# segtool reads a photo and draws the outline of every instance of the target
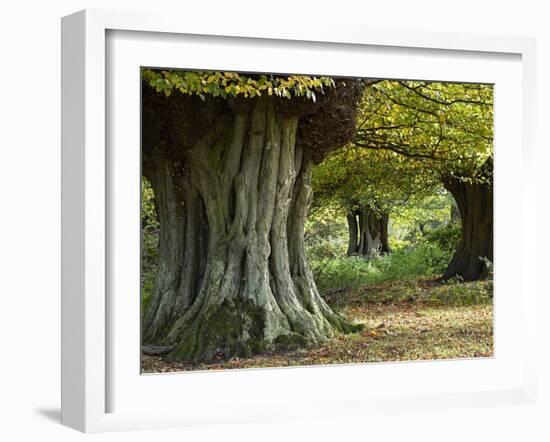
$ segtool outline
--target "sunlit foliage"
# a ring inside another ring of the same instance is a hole
[[[425,161],[427,173],[470,175],[482,166],[493,153],[493,85],[410,81],[395,81],[385,80],[370,85],[363,96],[362,109],[362,117],[358,123],[355,145],[379,151],[391,151],[407,157]]]
[[[329,203],[348,209],[355,204],[367,205],[382,211],[388,211],[400,206],[414,198],[421,198],[441,192],[441,178],[448,176],[459,176],[461,180],[480,181],[487,179],[487,175],[478,173],[486,162],[493,154],[493,89],[492,85],[410,81],[381,80],[369,82],[362,99],[355,138],[347,147],[332,154],[315,170],[313,183],[316,194],[315,207]]]
[[[262,74],[252,75],[233,72],[203,71],[160,70],[144,69],[143,77],[157,92],[161,92],[168,96],[175,90],[188,95],[196,95],[203,99],[207,96],[220,97],[224,98],[241,96],[245,98],[251,98],[264,95],[284,98],[303,97],[316,101],[316,93],[323,93],[326,88],[334,87],[334,80],[329,77],[320,77],[297,75],[270,75]]]

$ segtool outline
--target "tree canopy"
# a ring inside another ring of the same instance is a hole
[[[425,173],[431,171],[442,176],[449,174],[464,176],[473,176],[493,154],[493,85],[455,83],[383,80],[370,85],[363,96],[354,145],[380,151],[392,151],[407,157],[426,161],[427,166]]]
[[[357,204],[368,204],[387,210],[413,197],[426,195],[442,184],[444,177],[455,176],[466,181],[482,181],[487,178],[482,167],[492,155],[493,128],[492,86],[488,85],[383,80],[370,82],[366,88],[361,101],[355,137],[346,147],[331,154],[315,171],[313,181],[316,193],[316,206],[329,201],[347,207]]]

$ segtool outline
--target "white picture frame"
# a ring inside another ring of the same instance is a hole
[[[521,280],[517,282],[520,293],[516,305],[524,347],[514,363],[514,375],[486,388],[480,385],[469,387],[468,380],[486,370],[487,377],[506,368],[488,360],[486,369],[479,365],[467,367],[459,361],[446,362],[446,374],[464,375],[461,389],[449,392],[443,384],[423,393],[407,389],[371,394],[361,392],[351,395],[334,393],[326,398],[313,398],[307,402],[283,407],[276,401],[271,405],[254,403],[254,389],[266,389],[285,380],[313,390],[316,375],[330,380],[335,376],[361,376],[362,365],[321,367],[289,370],[248,370],[230,373],[199,373],[186,381],[206,387],[212,383],[218,388],[243,388],[251,393],[231,403],[223,400],[202,407],[193,403],[193,394],[199,395],[198,389],[187,396],[187,406],[176,407],[167,400],[167,407],[153,409],[113,407],[109,397],[118,384],[113,384],[113,374],[129,357],[113,351],[111,339],[116,332],[117,317],[112,310],[113,304],[109,297],[109,247],[117,230],[108,227],[115,198],[109,194],[109,144],[111,135],[106,129],[106,121],[116,117],[116,111],[109,107],[109,83],[116,75],[106,75],[109,59],[119,53],[109,49],[108,35],[138,32],[156,39],[201,38],[215,37],[219,43],[229,39],[260,44],[267,41],[272,47],[336,45],[340,48],[374,48],[380,52],[398,49],[402,51],[427,50],[435,59],[449,53],[464,54],[481,61],[492,54],[515,57],[519,62],[520,108],[521,123],[517,139],[521,147],[516,147],[522,166],[523,187],[518,190],[522,208],[521,222],[526,225],[535,221],[534,162],[535,148],[533,138],[535,82],[535,48],[533,39],[408,31],[393,32],[366,28],[328,27],[321,29],[304,26],[298,29],[278,24],[271,27],[252,24],[245,28],[193,19],[183,22],[178,18],[136,13],[86,10],[63,18],[62,25],[62,386],[62,423],[84,432],[241,422],[294,418],[321,417],[326,414],[359,415],[382,409],[389,411],[533,403],[536,395],[534,341],[537,293],[533,278],[528,278],[527,256],[535,256],[534,243],[520,240]],[[370,365],[369,370],[425,375],[424,367],[419,364]],[[174,387],[168,376],[147,377],[148,388],[163,391],[165,398]],[[496,99],[496,119],[499,119],[499,103]],[[128,384],[126,391],[139,386]],[[134,380],[140,374],[132,372]],[[338,407],[326,407],[330,402]]]

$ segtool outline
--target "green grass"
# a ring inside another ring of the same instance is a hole
[[[344,307],[381,304],[415,303],[428,306],[450,306],[487,305],[492,304],[492,298],[493,284],[491,280],[466,283],[462,283],[452,280],[444,283],[436,281],[432,278],[423,276],[409,279],[393,281],[354,289],[343,292],[328,292],[324,297],[334,309],[339,309]]]
[[[368,259],[361,257],[340,257],[324,260],[312,260],[311,266],[315,276],[319,290],[324,293],[352,290],[381,283],[415,278],[421,275],[428,276],[434,276],[442,274],[453,253],[442,249],[436,244],[429,242],[424,242],[413,248],[403,248],[395,250],[389,255],[378,256]]]

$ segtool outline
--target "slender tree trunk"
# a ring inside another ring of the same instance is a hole
[[[357,217],[356,213],[352,211],[348,211],[346,215],[348,225],[349,237],[348,243],[347,256],[352,256],[357,254],[358,248],[358,226]]]
[[[261,99],[254,102],[252,109],[235,113],[230,127],[226,129],[223,143],[205,136],[186,152],[192,182],[196,185],[207,218],[208,234],[204,272],[189,306],[172,327],[167,340],[174,348],[167,356],[167,360],[206,361],[216,357],[244,356],[279,347],[289,347],[316,344],[338,333],[355,328],[329,309],[318,293],[303,252],[303,224],[305,216],[311,190],[308,180],[310,165],[296,149],[295,142],[298,118],[280,115],[273,100]]]
[[[448,267],[440,279],[445,280],[457,276],[466,281],[472,281],[487,278],[489,270],[486,260],[493,261],[493,188],[491,183],[471,183],[462,181],[456,178],[450,178],[444,181],[444,186],[454,197],[460,214],[462,230],[462,236],[461,241]]]
[[[379,215],[372,210],[367,210],[365,216],[366,222],[365,241],[363,251],[365,256],[370,257],[374,256],[380,253],[381,245],[381,236],[380,219]]]
[[[389,243],[389,236],[388,232],[389,224],[389,213],[384,213],[380,215],[380,235],[381,247],[380,252],[383,254],[387,254],[391,253],[391,249]]]

